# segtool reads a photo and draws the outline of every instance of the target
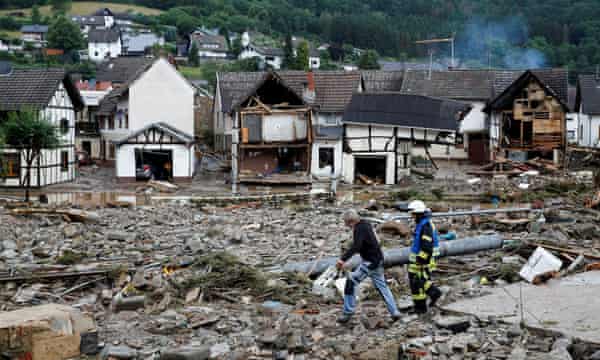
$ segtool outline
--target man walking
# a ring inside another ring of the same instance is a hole
[[[383,260],[383,253],[378,242],[372,226],[367,222],[361,219],[355,210],[349,210],[345,213],[343,218],[345,225],[353,229],[353,242],[351,248],[338,260],[337,265],[338,269],[342,269],[347,261],[356,253],[360,254],[362,260],[359,266],[348,276],[344,291],[344,305],[343,314],[338,319],[338,323],[346,323],[350,320],[354,313],[356,308],[356,299],[355,292],[356,288],[365,278],[370,277],[373,284],[385,302],[393,321],[397,321],[400,317],[394,297],[387,285],[384,275]]]
[[[431,276],[431,272],[435,269],[436,263],[436,259],[439,255],[439,248],[438,235],[431,220],[431,211],[426,207],[424,201],[416,200],[410,203],[408,207],[411,214],[412,214],[416,224],[409,260],[408,271],[409,282],[412,295],[415,313],[424,315],[427,311],[427,298],[430,297],[430,306],[434,306],[441,295],[441,291],[432,283]]]

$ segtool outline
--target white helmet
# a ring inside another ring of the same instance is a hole
[[[409,203],[408,208],[409,212],[412,213],[424,213],[428,210],[424,202],[420,200],[414,200]]]

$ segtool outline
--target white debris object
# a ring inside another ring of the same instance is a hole
[[[550,271],[559,271],[562,266],[562,261],[542,247],[538,247],[530,257],[527,262],[522,268],[519,273],[522,278],[531,283],[537,275],[543,274]]]
[[[481,183],[481,178],[471,178],[473,179],[468,179],[467,182],[468,184],[473,185]]]

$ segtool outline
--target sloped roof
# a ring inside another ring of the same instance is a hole
[[[116,108],[120,97],[124,95],[128,91],[131,84],[150,68],[159,58],[154,59],[143,59],[146,61],[137,63],[138,67],[134,69],[129,73],[124,75],[128,76],[127,81],[120,86],[115,88],[103,98],[99,105],[97,112],[98,115],[110,115]],[[101,78],[96,77],[99,82]]]
[[[108,81],[116,83],[125,83],[137,75],[139,71],[145,69],[148,65],[153,63],[153,59],[142,57],[118,57],[101,64],[96,73],[96,77],[97,81]]]
[[[569,111],[568,102],[568,82],[566,69],[563,73],[552,70],[547,71],[529,70],[523,73],[507,87],[487,104],[483,111],[489,112],[490,110],[502,108],[513,99],[522,88],[526,86],[529,80],[533,78],[539,82],[546,92],[555,97],[563,107],[565,111]]]
[[[353,95],[351,100],[344,113],[343,119],[344,123],[376,124],[397,126],[413,128],[434,129],[446,131],[458,131],[460,119],[466,115],[471,108],[468,104],[461,102],[416,95],[408,95],[397,93],[358,93]]]
[[[320,112],[343,112],[344,108],[349,101],[353,93],[358,89],[360,82],[360,72],[332,71],[313,71],[315,83],[315,100],[311,105],[317,106]],[[231,73],[219,73],[218,76],[222,107],[222,111],[227,113],[232,110],[233,105],[237,103],[253,89],[258,83],[264,79],[266,72],[233,72]],[[307,81],[307,72],[301,71],[280,71],[275,73],[281,78],[283,82],[298,94],[302,95],[305,84]]]
[[[600,82],[595,75],[589,74],[578,75],[576,109],[580,106],[583,113],[590,115],[596,115],[600,114]]]
[[[207,49],[211,51],[220,52],[227,52],[228,50],[227,42],[225,37],[221,35],[216,35],[203,31],[196,31],[190,35],[191,41],[196,43],[196,44],[200,50]],[[217,46],[216,48],[212,47],[205,47],[206,45],[211,46]]]
[[[25,25],[21,27],[20,31],[23,33],[47,33],[49,27],[45,25]]]
[[[155,45],[156,44],[160,44],[164,42],[162,38],[153,33],[141,33],[136,35],[126,34],[123,35],[123,47],[129,52],[134,52],[143,53],[146,49]]]
[[[494,77],[494,73],[487,70],[463,70],[441,71],[432,71],[430,76],[429,71],[421,70],[408,70],[405,74],[401,90],[403,94],[421,95],[426,96],[438,97],[461,100],[486,100],[492,98],[492,85]]]
[[[361,71],[365,91],[370,92],[381,92],[400,91],[402,87],[404,71],[393,71],[371,70],[366,71]]]
[[[109,29],[91,29],[88,34],[88,42],[95,43],[112,43],[117,42],[120,38],[120,31],[117,27]]]
[[[524,74],[529,71],[546,86],[551,89],[560,101],[565,104],[568,104],[568,70],[561,68],[553,68],[549,69],[517,70],[494,70],[494,97],[500,94]]]
[[[78,90],[71,81],[65,70],[60,68],[45,68],[43,69],[15,69],[9,74],[0,76],[0,110],[5,111],[13,111],[27,109],[42,109],[47,106],[55,93],[61,81],[66,89],[76,109],[81,109],[84,105]]]
[[[105,20],[104,16],[72,16],[71,19],[74,22],[78,24],[96,26],[105,26]]]
[[[159,131],[167,134],[171,136],[179,141],[189,145],[193,144],[195,140],[193,136],[182,131],[164,122],[157,122],[148,125],[128,135],[124,138],[114,142],[115,145],[119,146],[124,144],[128,142],[129,140],[134,139],[140,135],[151,129],[155,129]]]

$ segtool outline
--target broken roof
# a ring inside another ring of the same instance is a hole
[[[568,79],[566,69],[564,72],[552,70],[528,70],[524,72],[498,95],[490,101],[483,110],[487,112],[507,106],[508,102],[512,103],[512,99],[529,83],[530,79],[533,79],[540,83],[544,90],[556,98],[566,112],[569,112],[568,101]]]
[[[119,29],[115,27],[110,29],[91,29],[88,34],[88,42],[93,43],[112,43],[117,42],[120,38],[121,34]]]
[[[361,72],[363,84],[365,91],[373,92],[400,91],[404,77],[404,71],[395,71],[373,70],[366,70]]]
[[[130,140],[134,139],[151,129],[155,129],[168,135],[175,139],[179,142],[183,143],[188,146],[195,143],[195,140],[193,136],[182,131],[164,122],[157,122],[148,125],[128,135],[124,138],[113,143],[117,146],[125,144]]]
[[[0,75],[0,110],[5,111],[13,111],[27,109],[42,109],[47,106],[54,95],[60,83],[62,83],[70,97],[75,109],[80,109],[84,106],[79,92],[64,69],[58,68],[49,68],[39,69],[35,69],[14,69],[10,74]]]
[[[578,76],[576,103],[576,109],[580,107],[584,114],[592,115],[596,115],[600,114],[600,82],[596,76],[591,74],[583,74]]]
[[[377,124],[413,128],[432,129],[446,131],[458,131],[460,121],[468,112],[471,108],[469,104],[461,102],[417,95],[409,95],[397,93],[358,93],[353,95],[344,113],[343,119],[344,123]]]
[[[312,105],[317,106],[320,112],[343,112],[344,108],[349,101],[353,93],[358,90],[360,83],[360,73],[356,72],[334,71],[313,71],[315,83],[315,99]],[[259,82],[263,80],[266,72],[234,72],[230,73],[218,73],[218,88],[220,92],[221,100],[221,111],[226,113],[231,112],[233,105],[237,103],[253,89],[254,89]],[[302,94],[304,87],[307,82],[307,72],[301,71],[279,71],[275,73],[282,79],[282,81],[298,94]]]

